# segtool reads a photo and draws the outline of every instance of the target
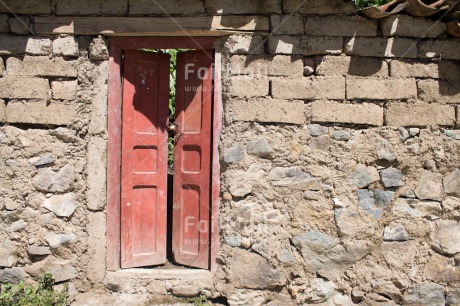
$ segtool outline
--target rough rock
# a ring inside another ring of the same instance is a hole
[[[62,195],[54,195],[44,200],[43,206],[54,213],[60,217],[70,217],[76,210],[77,206],[74,193],[69,193]]]
[[[36,246],[32,245],[34,246],[29,246],[27,250],[30,255],[39,256],[43,256],[52,254],[49,247],[41,246]]]
[[[224,161],[227,163],[231,163],[239,161],[243,159],[244,157],[244,151],[242,147],[238,144],[236,144],[236,145],[230,148],[224,156]]]
[[[10,198],[5,198],[4,203],[5,201],[5,208],[8,210],[12,211],[17,209],[21,206],[20,203],[17,202]]]
[[[325,301],[332,297],[336,292],[337,287],[332,281],[328,281],[321,278],[316,278],[311,281],[304,294],[306,298],[306,302],[316,303],[320,303]]]
[[[16,232],[21,231],[27,227],[29,223],[23,220],[18,220],[14,222],[13,222],[9,228],[12,232]]]
[[[384,139],[380,139],[377,145],[376,151],[379,159],[383,159],[392,162],[397,159],[398,155],[396,151],[392,146],[388,140]]]
[[[59,260],[50,256],[31,265],[26,268],[26,272],[35,278],[39,278],[42,277],[43,273],[47,272],[51,273],[54,277],[56,282],[60,282],[72,279],[76,277],[78,272],[72,265],[69,260]]]
[[[178,286],[172,288],[172,294],[179,297],[191,297],[198,296],[200,292],[199,288],[197,286],[193,285],[178,285]]]
[[[49,153],[46,153],[46,154],[39,156],[31,158],[28,160],[30,164],[31,164],[37,167],[45,165],[53,164],[55,160],[53,154]]]
[[[354,170],[350,173],[351,183],[358,188],[363,188],[368,187],[371,183],[376,182],[380,180],[380,177],[378,172],[376,168],[371,166],[367,167],[366,166],[362,164],[358,164]]]
[[[57,234],[52,232],[48,232],[50,233],[46,234],[45,239],[51,248],[55,249],[61,247],[61,246],[66,244],[75,242],[77,240],[77,236],[73,233],[69,234]]]
[[[333,139],[341,141],[348,141],[351,137],[351,136],[350,132],[346,131],[334,131],[331,136]]]
[[[59,127],[57,128],[49,131],[50,135],[54,136],[63,141],[69,143],[76,142],[79,140],[78,139],[75,134],[75,132],[69,129],[63,127]]]
[[[359,189],[357,192],[359,208],[371,215],[374,219],[379,220],[383,212],[383,209],[389,206],[394,196],[394,192],[390,191],[384,191],[376,189],[375,190]]]
[[[413,267],[416,254],[416,243],[412,241],[407,241],[405,242],[383,242],[381,245],[381,252],[386,262],[390,267],[399,269],[405,267]]]
[[[304,172],[298,167],[290,167],[286,168],[280,167],[274,167],[270,172],[268,178],[274,186],[282,187],[286,187],[297,190],[316,190],[314,191],[322,190],[321,178],[312,177],[309,173]]]
[[[0,240],[0,267],[11,267],[16,263],[17,257],[16,259],[17,251],[17,245],[13,241],[6,239],[4,240]]]
[[[445,306],[444,287],[438,284],[432,283],[424,283],[422,284],[417,284],[409,288],[403,297],[405,305],[420,305],[441,306]]]
[[[312,273],[316,273],[328,279],[333,279],[339,276],[350,266],[357,261],[363,258],[369,253],[371,246],[368,242],[361,240],[344,240],[341,242],[338,238],[334,238],[321,232],[315,231],[309,231],[304,234],[297,236],[291,238],[291,242],[298,250],[301,254],[305,262],[307,271]]]
[[[444,134],[448,137],[456,140],[460,140],[460,130],[444,130]]]
[[[451,306],[460,305],[460,288],[453,288],[447,292],[446,299],[446,305]]]
[[[22,270],[21,270],[17,268],[6,268],[0,272],[0,284],[7,284],[5,283],[17,284],[22,280],[24,280],[24,276]]]
[[[454,255],[460,253],[460,225],[457,221],[451,220],[437,220],[431,224],[431,239],[432,247],[437,251],[442,254],[450,255]]]
[[[325,151],[329,150],[330,147],[334,145],[334,143],[332,139],[327,135],[321,135],[323,136],[314,137],[309,140],[308,145],[309,145],[311,149],[315,149]]]
[[[351,237],[359,239],[363,239],[372,237],[375,235],[378,224],[378,222],[370,212],[369,210],[356,210],[352,208],[347,207],[343,208],[334,208],[334,220],[337,227],[339,236],[342,237]]]
[[[225,238],[225,243],[230,246],[234,247],[238,247],[241,246],[242,241],[242,237],[240,236],[230,236]]]
[[[406,241],[408,240],[408,236],[404,226],[400,224],[392,222],[387,226],[385,226],[383,236],[383,240],[386,241]]]
[[[460,198],[460,169],[458,168],[453,171],[444,177],[443,182],[444,189],[447,194],[450,195],[459,196]]]
[[[292,263],[296,261],[296,259],[295,257],[290,251],[286,250],[282,250],[278,257],[279,261],[283,263]]]
[[[273,150],[269,143],[266,139],[261,139],[257,140],[254,140],[249,142],[246,149],[248,153],[249,154],[264,157],[268,156],[273,153]]]
[[[231,258],[227,264],[229,280],[236,288],[259,289],[272,289],[284,285],[286,282],[286,276],[282,273],[272,268],[268,261],[259,255],[240,249],[234,249]]]
[[[418,128],[410,128],[409,131],[410,136],[414,137],[418,135],[420,133],[420,129]]]
[[[398,128],[399,133],[400,131],[400,140],[404,142],[406,140],[410,137],[410,135],[406,128],[402,127],[400,127],[401,128]]]
[[[309,124],[308,127],[310,135],[314,137],[318,136],[322,136],[323,135],[328,134],[329,130],[327,127],[324,127],[318,124]]]
[[[460,267],[455,265],[455,260],[452,258],[445,257],[437,254],[433,254],[433,255],[428,261],[425,267],[424,272],[427,278],[428,279],[435,282],[446,282],[451,283],[460,281]]]
[[[265,173],[258,164],[252,164],[247,171],[239,171],[229,172],[230,192],[234,197],[243,197],[251,193],[254,185],[258,183],[260,179]]]
[[[375,281],[377,282],[372,282],[373,289],[372,291],[384,297],[388,297],[393,301],[397,303],[401,303],[402,301],[402,296],[401,291],[393,282],[387,281]]]
[[[460,198],[454,197],[447,197],[442,203],[443,213],[443,217],[446,218],[456,219],[458,220],[460,216]]]
[[[89,47],[90,56],[91,60],[98,61],[102,61],[107,60],[109,59],[109,55],[107,47],[105,41],[100,37],[96,38],[94,38]]]
[[[412,218],[421,218],[423,217],[432,220],[436,219],[440,217],[442,213],[442,208],[439,202],[427,201],[421,201],[416,199],[412,199],[398,198],[394,204],[392,210],[393,214],[397,217]]]
[[[419,184],[414,191],[417,197],[418,198],[424,200],[428,199],[429,200],[442,201],[445,197],[443,188],[442,177],[440,174],[430,173],[425,173],[420,180]]]
[[[381,179],[384,186],[388,188],[391,187],[399,187],[403,186],[403,185],[401,180],[403,176],[401,170],[398,169],[393,167],[391,167],[381,171],[380,176],[381,174]]]
[[[70,165],[66,165],[57,172],[55,172],[50,169],[45,169],[41,171],[33,178],[32,182],[37,189],[41,191],[48,192],[65,192],[71,189],[73,184],[74,178],[74,167]]]

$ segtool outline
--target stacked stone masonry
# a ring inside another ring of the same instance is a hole
[[[235,305],[460,305],[460,39],[447,36],[444,23],[430,18],[416,18],[401,14],[377,21],[357,16],[352,0],[254,0],[115,0],[6,0],[0,12],[0,282],[36,282],[45,270],[53,273],[58,282],[69,282],[75,305],[95,304],[159,304],[202,295]],[[224,36],[218,41],[222,49],[222,69],[223,131],[219,147],[221,167],[220,246],[216,271],[194,271],[175,278],[174,272],[156,273],[152,267],[136,274],[129,271],[106,271],[107,158],[108,38],[104,36],[64,35],[35,36],[35,18],[46,16],[117,16],[122,23],[124,17],[211,16],[224,19],[225,15],[259,16],[269,24],[270,33],[242,33]]]

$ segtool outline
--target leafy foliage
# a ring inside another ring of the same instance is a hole
[[[60,292],[56,292],[53,287],[55,282],[53,277],[50,273],[45,273],[37,286],[38,287],[30,286],[26,286],[23,281],[16,285],[6,284],[0,288],[0,306],[33,306],[37,305],[44,306],[64,306],[68,304],[69,297],[67,284],[64,285],[64,289]]]
[[[379,6],[385,4],[389,2],[389,0],[354,0],[355,4],[358,9],[362,9],[368,7],[375,6]]]
[[[213,304],[209,301],[208,301],[206,296],[202,295],[197,297],[191,298],[189,300],[190,303],[193,303],[194,306],[209,306]]]

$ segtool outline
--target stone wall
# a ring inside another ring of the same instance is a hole
[[[378,21],[357,17],[352,1],[336,0],[301,1],[297,0],[244,1],[236,0],[113,1],[77,0],[5,1],[9,8],[0,5],[0,229],[0,282],[34,281],[45,271],[51,271],[59,282],[70,281],[72,293],[81,301],[140,303],[150,301],[165,302],[172,296],[185,297],[201,295],[227,300],[230,305],[294,305],[298,304],[357,305],[460,305],[460,40],[445,36],[445,23],[399,15]],[[175,16],[257,14],[270,21],[270,35],[237,34],[221,38],[224,123],[220,152],[222,169],[220,219],[221,248],[216,272],[178,277],[172,274],[106,272],[106,191],[108,56],[106,38],[93,36],[34,36],[34,17],[50,15],[81,16],[158,16],[166,13]]]

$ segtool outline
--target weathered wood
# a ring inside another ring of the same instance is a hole
[[[90,35],[123,36],[183,36],[187,35],[198,36],[217,36],[226,35],[230,33],[249,33],[256,32],[262,34],[268,33],[269,29],[269,22],[268,17],[250,16],[203,16],[199,17],[125,17],[121,18],[117,17],[35,17],[35,30],[37,34],[69,34]]]

